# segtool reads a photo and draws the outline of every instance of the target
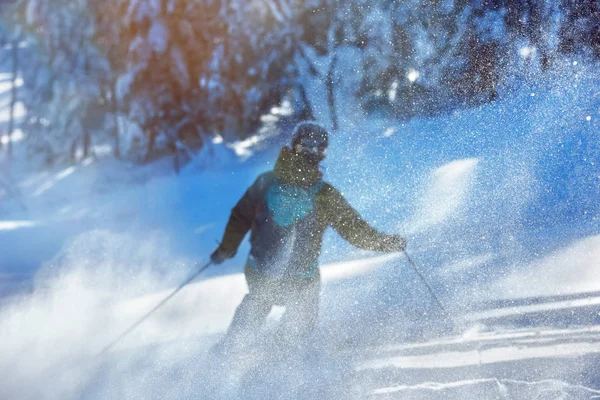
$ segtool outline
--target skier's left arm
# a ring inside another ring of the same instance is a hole
[[[386,252],[403,251],[406,247],[406,240],[400,235],[383,233],[370,226],[350,204],[346,201],[341,193],[331,186],[327,184],[326,191],[327,204],[326,206],[327,212],[331,226],[347,241],[357,247],[367,250]]]

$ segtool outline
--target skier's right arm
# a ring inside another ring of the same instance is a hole
[[[264,195],[268,181],[268,174],[262,174],[247,190],[232,210],[221,242],[219,246],[212,256],[213,262],[219,263],[235,255],[240,244],[248,231],[251,229],[255,214],[260,201]]]

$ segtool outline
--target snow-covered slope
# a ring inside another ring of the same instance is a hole
[[[539,325],[517,328],[510,316],[525,316],[536,310],[535,306],[494,307],[473,313],[452,308],[453,322],[421,315],[420,319],[391,320],[370,321],[366,314],[376,309],[368,295],[385,281],[401,260],[392,255],[323,266],[324,287],[323,316],[308,361],[287,360],[268,363],[234,361],[223,367],[206,358],[206,350],[226,327],[245,290],[243,276],[236,274],[218,277],[191,284],[104,357],[96,356],[103,347],[167,295],[170,289],[114,302],[117,294],[105,292],[107,285],[123,284],[130,289],[142,280],[147,284],[154,279],[146,274],[116,278],[111,282],[98,278],[91,283],[92,274],[72,271],[56,281],[55,285],[3,308],[3,339],[0,349],[6,360],[0,373],[7,378],[2,387],[2,396],[9,398],[129,398],[133,399],[230,398],[371,398],[480,398],[484,399],[589,398],[599,395],[597,372],[600,348],[599,325],[577,326],[590,310],[577,302],[538,298],[537,308],[546,318],[556,316],[562,327]],[[356,334],[357,330],[390,330],[384,341]],[[437,337],[431,331],[455,326],[456,330]],[[597,295],[582,302],[588,305],[599,304]],[[275,323],[280,310],[276,310],[270,322]]]
[[[347,105],[340,131],[332,135],[331,146],[324,168],[326,176],[375,227],[408,235],[410,253],[453,316],[448,320],[402,255],[378,255],[353,249],[332,232],[327,233],[322,260],[325,284],[317,340],[317,358],[288,373],[281,365],[248,367],[222,388],[222,399],[239,392],[237,384],[255,378],[241,397],[269,397],[295,390],[298,398],[524,398],[593,398],[600,395],[597,375],[600,244],[600,81],[597,67],[568,62],[536,81],[515,82],[505,88],[504,101],[439,117],[401,122],[365,117]],[[273,166],[273,148],[241,162],[234,157],[212,169],[189,168],[177,177],[161,164],[140,168],[104,158],[72,167],[35,172],[22,164],[2,160],[2,177],[14,190],[1,192],[0,219],[0,282],[6,295],[0,307],[0,398],[212,398],[205,389],[216,367],[204,361],[205,351],[222,333],[246,290],[241,271],[248,247],[245,243],[234,261],[208,271],[203,280],[190,285],[110,352],[107,358],[97,359],[96,354],[187,277],[217,244],[231,207],[258,173]]]

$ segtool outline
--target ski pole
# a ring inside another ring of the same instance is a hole
[[[428,289],[431,294],[436,301],[439,306],[448,317],[450,315],[449,314],[438,297],[435,293],[432,288],[428,283],[416,264],[411,258],[405,250],[403,251],[409,263],[419,276]]]
[[[193,274],[181,284],[170,294],[159,303],[125,331],[102,350],[98,355],[99,356],[103,355],[132,331],[163,305],[178,292],[197,277],[213,263],[212,260],[207,263],[201,267]]]

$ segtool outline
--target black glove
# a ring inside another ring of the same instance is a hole
[[[220,247],[218,247],[211,255],[210,257],[213,264],[218,265],[231,258],[235,255],[225,251]]]
[[[387,250],[391,252],[398,251],[403,251],[406,249],[407,243],[406,239],[400,235],[399,235],[393,234],[395,235],[390,235],[388,236],[388,240],[386,242],[386,246],[390,250]]]

